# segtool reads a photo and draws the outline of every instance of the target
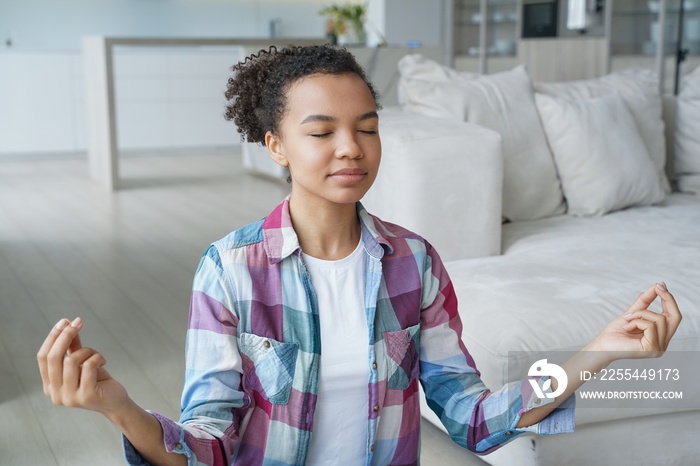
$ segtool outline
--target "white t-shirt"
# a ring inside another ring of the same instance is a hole
[[[361,240],[355,251],[345,258],[335,261],[322,260],[303,254],[303,259],[310,274],[317,299],[320,324],[321,348],[319,383],[312,438],[306,464],[313,465],[364,464],[367,448],[369,360],[369,339],[364,300],[364,248]]]

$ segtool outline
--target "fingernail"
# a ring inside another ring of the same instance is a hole
[[[83,320],[79,317],[78,317],[72,321],[71,326],[71,327],[76,328],[77,328],[81,325],[82,321]]]
[[[667,291],[667,287],[664,281],[661,282],[656,284],[657,288],[658,288],[663,291]]]
[[[632,316],[634,314],[631,312],[627,312],[629,313],[624,314],[623,318],[624,316],[624,318],[628,318]]]
[[[59,320],[55,326],[56,329],[59,330],[63,329],[69,322],[69,320],[64,318],[60,320]]]

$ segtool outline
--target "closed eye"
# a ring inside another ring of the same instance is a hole
[[[361,130],[358,132],[365,134],[372,135],[376,135],[377,133],[377,131],[375,130]]]
[[[311,134],[312,137],[319,138],[324,138],[332,134],[333,133],[330,132],[326,133],[321,133]]]

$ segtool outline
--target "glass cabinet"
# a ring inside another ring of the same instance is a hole
[[[454,0],[454,41],[455,67],[470,71],[484,73],[493,71],[504,66],[509,67],[515,63],[519,22],[518,8],[519,2],[515,0]],[[499,62],[504,65],[499,66]]]
[[[522,19],[524,8],[532,4],[556,3],[558,7],[558,29],[555,40],[600,36],[606,40],[606,53],[604,70],[613,71],[636,67],[645,67],[653,70],[659,74],[661,91],[667,94],[675,93],[681,77],[700,65],[700,0],[587,0],[584,4],[588,10],[595,8],[597,23],[582,30],[568,30],[568,17],[573,5],[581,5],[580,1],[567,0],[453,0],[452,43],[455,69],[483,73],[490,73],[510,69],[531,52],[525,48],[521,33],[528,30],[527,22]],[[591,59],[582,56],[581,60]]]
[[[700,65],[700,0],[652,0],[648,1],[630,0],[613,0],[612,23],[610,32],[611,70],[614,71],[634,66],[650,67],[659,73],[662,80],[662,91],[667,94],[675,93],[678,89],[678,83],[683,75]]]

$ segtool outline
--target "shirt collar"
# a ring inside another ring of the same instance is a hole
[[[300,249],[299,241],[296,233],[293,228],[289,208],[289,195],[264,219],[262,227],[263,231],[264,245],[270,264],[276,264]],[[385,251],[384,246],[389,254],[394,251],[388,238],[389,232],[382,221],[368,213],[361,203],[357,202],[356,206],[361,225],[362,239],[365,248],[369,254],[378,258],[382,257]]]

